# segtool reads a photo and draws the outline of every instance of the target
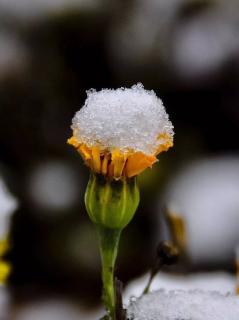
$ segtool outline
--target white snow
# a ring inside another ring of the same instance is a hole
[[[165,292],[167,291],[162,290],[148,294],[137,300],[132,301],[128,309],[128,316],[130,320],[238,320],[239,314],[239,297],[235,295],[223,295],[215,291],[200,291],[196,290],[192,291],[184,291],[180,290]]]
[[[207,290],[218,291],[223,294],[231,293],[235,293],[236,287],[236,277],[228,273],[224,272],[212,272],[198,273],[187,275],[174,274],[170,274],[165,272],[159,272],[154,279],[150,287],[150,291],[155,291],[160,289],[171,290]],[[149,278],[149,273],[141,277],[130,282],[126,287],[124,291],[123,298],[125,306],[129,303],[131,297],[140,297],[146,285]]]
[[[170,210],[183,218],[186,227],[187,249],[189,255],[193,262],[198,263],[217,263],[226,262],[235,258],[235,249],[239,241],[239,159],[238,155],[224,155],[215,157],[200,159],[191,163],[180,170],[169,183],[162,203],[166,203]]]
[[[87,93],[87,98],[85,104],[81,110],[77,112],[73,120],[72,128],[78,141],[86,144],[90,146],[95,145],[99,145],[103,148],[107,148],[111,149],[116,148],[127,151],[128,150],[141,151],[147,154],[153,154],[159,146],[165,142],[164,139],[158,139],[159,135],[165,133],[173,137],[173,128],[162,102],[153,91],[145,90],[142,84],[138,84],[128,88],[121,88],[114,90],[108,89],[104,89],[98,92],[90,89]]]
[[[3,239],[8,234],[10,225],[10,220],[13,213],[17,207],[17,200],[11,195],[2,179],[0,177],[0,239]]]

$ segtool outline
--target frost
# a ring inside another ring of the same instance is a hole
[[[208,272],[191,274],[189,275],[171,274],[164,272],[159,272],[153,281],[150,288],[152,292],[160,289],[171,290],[207,290],[218,291],[223,294],[234,293],[236,288],[236,277],[228,273],[224,272]],[[142,293],[149,278],[149,274],[147,274],[129,283],[125,289],[123,297],[125,305],[127,305],[129,300],[133,297],[139,297]]]
[[[3,181],[3,180],[0,179],[0,239],[4,238],[7,234],[9,230],[10,218],[17,206],[17,202],[16,200],[10,193],[7,189]]]
[[[72,127],[78,140],[91,146],[99,144],[104,148],[117,148],[124,150],[132,149],[135,151],[141,151],[147,154],[153,154],[161,143],[162,145],[166,141],[157,139],[159,135],[165,133],[171,136],[173,135],[173,128],[161,100],[156,95],[153,91],[145,90],[141,83],[128,88],[121,88],[114,90],[108,89],[104,89],[98,92],[91,90],[87,92],[87,98],[85,104],[81,110],[77,112],[74,118]]]
[[[180,291],[182,290],[165,292],[164,289],[156,292],[148,294],[137,300],[138,301],[131,302],[127,312],[130,320],[238,320],[239,310],[239,300],[237,295],[223,295],[215,291]]]

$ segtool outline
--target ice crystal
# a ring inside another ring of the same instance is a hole
[[[80,143],[84,143],[89,146],[96,145],[100,145],[101,147],[110,149],[117,148],[124,151],[128,150],[141,151],[147,154],[153,154],[161,144],[166,143],[164,138],[159,139],[160,134],[164,134],[173,137],[173,127],[169,119],[162,102],[153,91],[145,90],[142,84],[138,84],[128,88],[120,88],[115,90],[109,89],[104,89],[100,91],[91,90],[87,91],[87,99],[82,109],[78,111],[73,119],[73,123],[72,128],[76,137]]]

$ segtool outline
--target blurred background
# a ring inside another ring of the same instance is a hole
[[[233,274],[235,270],[235,250],[239,242],[239,144],[238,140],[239,114],[239,0],[33,0],[0,0],[0,175],[17,204],[12,209],[10,233],[11,245],[7,258],[13,265],[8,292],[0,301],[11,300],[11,307],[7,314],[12,320],[97,319],[100,308],[100,262],[95,231],[89,220],[84,207],[83,197],[88,178],[88,171],[75,151],[65,143],[71,133],[70,124],[75,112],[83,105],[88,89],[127,87],[141,81],[146,89],[153,89],[163,101],[175,128],[175,146],[167,153],[160,155],[159,163],[138,177],[142,196],[140,206],[134,219],[122,235],[116,275],[126,284],[152,267],[158,241],[171,237],[165,215],[167,209],[182,217],[185,226],[186,240],[186,257],[173,271],[187,273],[195,271],[223,270]],[[0,216],[4,210],[4,200],[0,198]],[[1,307],[0,320],[6,319]]]

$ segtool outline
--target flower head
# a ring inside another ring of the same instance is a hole
[[[156,95],[153,91],[145,90],[141,83],[128,88],[121,88],[114,90],[108,89],[104,89],[98,92],[90,89],[87,93],[87,98],[85,103],[81,110],[76,113],[72,123],[73,135],[67,142],[74,146],[79,152],[88,166],[95,172],[112,178],[119,179],[124,176],[129,178],[137,175],[147,168],[152,166],[157,160],[156,156],[163,151],[167,151],[173,144],[173,127],[169,119],[161,100]]]

